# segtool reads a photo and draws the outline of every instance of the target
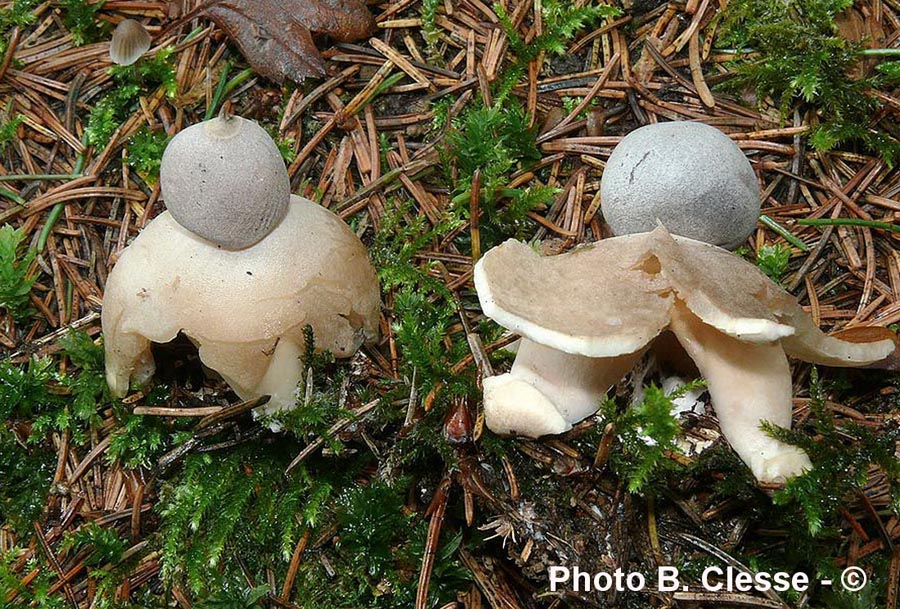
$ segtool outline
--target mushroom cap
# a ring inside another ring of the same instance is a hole
[[[786,352],[802,359],[833,366],[862,366],[885,360],[895,349],[895,343],[879,334],[869,342],[849,342],[823,333],[792,296],[769,279],[757,267],[727,250],[688,238],[672,235],[661,225],[653,231],[610,238],[556,256],[542,257],[520,241],[510,240],[489,251],[475,266],[474,281],[484,313],[505,327],[543,345],[569,353],[593,357],[612,357],[637,351],[668,327],[675,301],[682,301],[702,322],[740,340],[753,343],[781,342]]]
[[[125,19],[118,24],[113,33],[109,48],[110,59],[116,64],[126,66],[133,64],[150,48],[152,40],[150,34],[140,22],[132,19]]]
[[[293,196],[284,221],[265,239],[252,248],[230,251],[195,235],[177,223],[170,212],[164,212],[147,225],[125,250],[109,276],[103,301],[102,324],[106,337],[137,335],[157,343],[169,342],[182,332],[201,345],[201,359],[214,369],[217,349],[230,345],[271,346],[276,339],[287,336],[302,346],[304,326],[311,325],[317,347],[342,358],[353,354],[360,344],[377,336],[380,306],[379,285],[365,248],[350,228],[332,212],[308,200]]]
[[[736,247],[748,237],[755,228],[760,211],[760,194],[754,171],[744,154],[732,140],[716,128],[697,122],[676,121],[647,125],[630,132],[614,149],[608,160],[601,179],[601,195],[603,216],[616,235],[652,231],[659,221],[675,234],[729,248]]]
[[[280,153],[268,133],[254,121],[234,116],[217,118],[193,125],[177,134],[165,149],[160,166],[160,186],[167,209],[180,225],[199,236],[227,248],[234,249],[249,247],[273,231],[285,215],[291,198],[289,177]]]

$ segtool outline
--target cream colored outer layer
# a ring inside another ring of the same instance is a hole
[[[293,195],[287,214],[278,227],[255,246],[241,250],[227,250],[197,236],[180,226],[167,211],[153,220],[123,252],[107,281],[102,314],[108,382],[115,396],[124,396],[131,381],[144,382],[154,373],[150,344],[169,342],[181,331],[198,345],[200,358],[207,366],[220,373],[243,400],[271,394],[270,408],[293,406],[293,391],[302,375],[303,328],[311,325],[318,349],[332,352],[337,357],[349,357],[365,341],[377,337],[380,302],[377,278],[362,243],[344,222],[320,205]]]
[[[676,299],[682,300],[690,311],[703,322],[741,341],[756,343],[780,341],[788,355],[831,366],[861,366],[881,361],[893,352],[895,345],[890,339],[864,343],[848,342],[823,334],[792,296],[774,283],[753,264],[721,248],[668,233],[662,225],[654,231],[606,239],[557,256],[542,257],[521,242],[510,240],[488,252],[475,266],[474,281],[484,313],[499,323],[538,343],[571,354],[593,357],[611,357],[638,351],[669,326]]]

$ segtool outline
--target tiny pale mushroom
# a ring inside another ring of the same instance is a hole
[[[109,47],[110,58],[115,64],[126,66],[134,64],[141,56],[149,50],[152,40],[148,30],[139,22],[132,19],[125,19],[118,24],[113,33]]]
[[[351,356],[363,343],[376,339],[379,327],[380,295],[377,278],[365,248],[353,231],[336,215],[316,203],[284,192],[287,172],[279,158],[282,175],[273,170],[275,184],[210,192],[209,185],[217,182],[217,172],[232,172],[223,183],[259,177],[245,173],[258,164],[234,164],[230,167],[214,162],[163,164],[163,171],[194,171],[203,166],[207,187],[202,194],[203,207],[186,208],[187,213],[203,214],[193,219],[223,237],[223,242],[212,241],[189,230],[168,210],[153,219],[123,252],[109,276],[103,301],[102,322],[106,354],[106,378],[114,396],[124,396],[131,385],[147,382],[155,372],[151,343],[166,343],[182,332],[197,346],[202,363],[222,376],[242,400],[270,395],[266,412],[292,408],[296,402],[296,389],[304,371],[305,327],[311,327],[317,350],[327,351],[339,358]],[[234,241],[242,239],[238,224],[255,211],[258,218],[248,247],[234,247]],[[243,197],[250,188],[260,193],[283,193],[287,200],[269,201]],[[182,187],[193,179],[188,175],[179,177],[177,194],[188,196]],[[246,207],[236,219],[229,211],[239,204]]]
[[[794,298],[747,261],[717,246],[670,234],[661,224],[654,231],[613,237],[559,255],[542,257],[522,242],[510,240],[489,251],[475,266],[474,280],[484,314],[523,337],[510,372],[483,379],[485,422],[493,432],[531,437],[562,433],[596,412],[606,391],[625,375],[662,334],[672,333],[705,379],[724,436],[759,481],[777,483],[812,467],[805,453],[770,436],[760,426],[762,420],[789,429],[792,415],[792,385],[787,355],[829,366],[893,366],[894,336],[887,328],[872,328],[855,342],[823,334]]]

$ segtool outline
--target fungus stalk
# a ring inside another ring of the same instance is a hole
[[[777,343],[749,343],[729,336],[702,322],[679,301],[672,316],[671,328],[679,342],[697,366],[706,383],[723,434],[734,450],[749,467],[757,479],[769,482],[783,482],[790,477],[812,468],[810,460],[802,450],[769,436],[761,427],[763,420],[789,430],[792,418],[792,387],[789,363],[782,347]]]
[[[573,424],[594,414],[608,389],[630,370],[642,355],[643,351],[610,358],[594,358],[564,352],[524,338],[520,342],[515,361],[509,373],[483,379],[486,422],[497,433],[519,434],[531,437],[561,433],[571,429]]]

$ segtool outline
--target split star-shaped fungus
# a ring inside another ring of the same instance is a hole
[[[747,261],[717,246],[670,234],[662,225],[652,231],[609,238],[558,256],[542,257],[522,242],[510,240],[488,252],[475,267],[474,279],[484,314],[523,337],[510,373],[483,379],[486,425],[495,432],[533,437],[561,433],[596,412],[606,391],[630,370],[658,335],[671,332],[705,378],[724,436],[760,482],[779,482],[812,467],[805,452],[771,437],[759,426],[763,420],[788,429],[791,425],[792,403],[791,374],[786,354],[810,362],[832,366],[866,366],[884,361],[896,350],[891,331],[871,329],[866,343],[851,342],[824,334],[794,298]]]
[[[203,364],[220,374],[242,399],[270,396],[266,412],[294,408],[296,388],[303,375],[306,328],[311,328],[316,348],[339,357],[350,357],[365,342],[375,340],[379,329],[380,297],[378,281],[364,245],[343,219],[314,202],[291,194],[289,178],[279,151],[264,129],[252,121],[224,115],[187,128],[174,138],[163,155],[160,182],[168,209],[150,222],[120,256],[107,281],[103,301],[102,322],[105,344],[107,381],[114,396],[125,396],[131,383],[142,384],[151,378],[155,370],[151,344],[170,342],[181,332],[197,346]]]

